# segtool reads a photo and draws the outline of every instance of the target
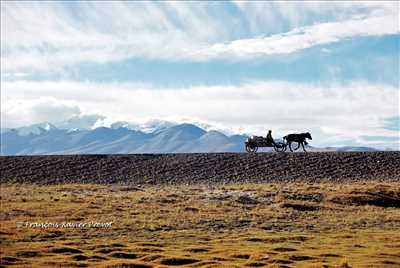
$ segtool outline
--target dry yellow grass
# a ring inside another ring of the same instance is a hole
[[[88,266],[107,267],[165,267],[169,266],[212,267],[395,267],[400,265],[400,182],[369,182],[340,184],[325,183],[253,184],[151,186],[141,187],[110,185],[68,185],[46,186],[1,184],[1,266],[10,265],[14,267],[84,267]],[[113,224],[100,228],[85,228],[37,227],[38,223],[59,224],[66,223],[83,223],[96,222]]]

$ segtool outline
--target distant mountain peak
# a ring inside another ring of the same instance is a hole
[[[47,131],[49,131],[53,129],[57,129],[55,126],[50,123],[46,122],[42,128],[46,130]]]
[[[149,120],[149,121],[142,123],[134,123],[126,121],[118,121],[113,123],[110,127],[114,129],[121,128],[126,128],[131,130],[140,131],[146,133],[153,133],[158,132],[173,126],[177,125],[178,124],[169,121],[157,120]]]
[[[185,139],[193,139],[198,138],[208,132],[205,130],[193,124],[185,123],[181,123],[183,124],[176,125],[169,128],[164,129],[159,132],[160,134],[165,133],[175,133],[177,136],[179,133],[179,137]]]
[[[39,123],[24,127],[17,128],[15,129],[20,136],[26,136],[31,134],[35,135],[39,135],[44,132],[46,132],[58,129],[54,125],[48,122],[41,122],[43,123]]]
[[[187,123],[183,123],[181,124],[180,124],[170,127],[170,129],[177,130],[195,131],[202,132],[200,133],[205,133],[207,132],[203,129],[193,124]]]

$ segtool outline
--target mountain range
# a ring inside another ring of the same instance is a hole
[[[248,136],[243,135],[233,135],[229,136],[215,130],[207,131],[193,124],[175,124],[165,123],[148,126],[144,129],[125,122],[117,122],[108,127],[100,127],[93,129],[69,129],[56,126],[50,123],[41,123],[26,127],[11,129],[1,129],[0,146],[1,155],[31,155],[54,154],[118,154],[141,153],[195,153],[218,152],[244,152],[244,143]],[[309,151],[374,151],[375,149],[367,147],[335,147],[319,148],[309,147]],[[270,151],[269,147],[262,151]]]
[[[155,128],[150,132],[146,132],[142,130],[136,130],[127,125],[122,123],[113,123],[110,127],[100,127],[93,129],[61,129],[49,123],[43,123],[30,126],[13,129],[2,129],[1,134],[1,145],[0,147],[2,155],[25,155],[48,154],[109,154],[142,153],[181,153],[204,152],[240,152],[244,150],[243,147],[244,142],[247,137],[243,135],[237,135],[229,136],[217,131],[207,131],[193,124],[166,125],[159,128]]]

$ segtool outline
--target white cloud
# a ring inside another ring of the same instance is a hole
[[[395,34],[399,34],[398,16],[392,15],[362,19],[355,19],[346,21],[322,23],[294,29],[289,32],[266,37],[262,37],[239,40],[228,43],[215,44],[202,50],[195,52],[193,56],[200,59],[213,57],[224,56],[229,57],[236,56],[240,57],[247,56],[255,56],[261,54],[271,55],[272,54],[286,54],[314,46],[338,42],[344,39],[365,36],[374,36]]]
[[[309,130],[316,135],[316,141],[333,142],[339,140],[354,139],[360,136],[393,136],[395,132],[382,128],[383,119],[396,116],[399,112],[399,92],[397,88],[385,85],[356,82],[346,85],[312,85],[277,81],[257,82],[236,86],[202,86],[175,89],[157,88],[141,84],[111,84],[81,83],[65,81],[57,82],[39,82],[18,81],[2,83],[3,97],[1,101],[2,107],[2,116],[7,124],[22,125],[44,121],[58,122],[69,115],[80,114],[100,114],[107,117],[101,124],[110,124],[116,121],[143,122],[152,119],[159,119],[177,122],[199,122],[235,132],[242,132],[258,134],[264,134],[265,130],[271,128],[279,136],[291,131],[304,131]]]
[[[101,63],[120,60],[134,56],[169,58],[188,50],[192,50],[202,42],[200,39],[211,40],[220,35],[217,27],[202,27],[206,22],[211,20],[206,12],[202,12],[202,4],[192,11],[187,8],[181,12],[182,8],[188,4],[176,5],[168,2],[164,3],[138,2],[134,3],[124,2],[101,3],[97,2],[80,2],[72,3],[74,11],[69,11],[58,2],[1,2],[1,23],[2,71],[11,71],[29,69],[47,70],[51,68],[60,68],[65,65],[83,62]],[[169,18],[169,13],[178,13],[183,29],[175,25],[173,20]],[[191,34],[196,31],[196,35]]]
[[[35,99],[11,99],[1,103],[1,128],[7,128],[31,125],[32,123],[47,122],[56,122],[67,119],[71,117],[79,115],[81,112],[78,105],[70,102],[61,101],[51,97],[40,97]]]
[[[336,2],[332,3],[320,2],[263,2],[237,3],[239,13],[229,12],[222,3],[178,2],[75,2],[71,3],[55,2],[21,2],[1,1],[1,72],[25,72],[33,69],[38,71],[59,70],[65,66],[84,62],[105,63],[138,56],[150,58],[173,59],[189,59],[202,60],[223,55],[238,56],[259,54],[288,53],[315,45],[338,41],[357,36],[398,33],[398,2]]]
[[[95,125],[104,120],[105,120],[105,116],[100,115],[96,114],[83,114],[79,113],[79,115],[75,115],[66,119],[62,117],[62,120],[58,119],[57,120],[59,121],[53,121],[53,123],[57,128],[62,129],[69,129],[67,130],[76,129],[90,129],[94,128]]]

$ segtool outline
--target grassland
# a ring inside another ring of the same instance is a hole
[[[154,185],[128,185],[70,184],[43,186],[29,184],[16,184],[2,183],[1,188],[1,245],[1,266],[26,267],[158,267],[179,266],[202,267],[400,267],[400,182],[376,182],[335,183],[331,182],[307,183],[254,183]],[[109,223],[103,226],[57,227],[55,223]],[[54,226],[40,227],[40,223]]]

